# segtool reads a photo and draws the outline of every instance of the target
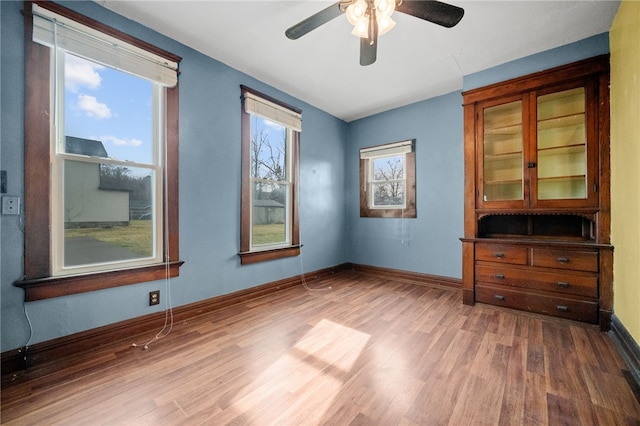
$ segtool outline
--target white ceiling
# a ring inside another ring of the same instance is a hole
[[[393,16],[397,26],[379,39],[377,62],[367,67],[359,66],[359,41],[351,33],[351,27],[344,15],[337,18],[295,41],[290,40],[283,35],[287,28],[336,1],[211,0],[207,1],[147,0],[134,1],[112,0],[95,0],[107,8],[138,22],[346,121],[350,121],[390,109],[461,89],[463,76],[516,59],[608,31],[619,5],[619,1],[447,1],[465,9],[465,15],[457,26],[449,29],[397,12]]]

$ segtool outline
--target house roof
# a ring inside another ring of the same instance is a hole
[[[254,200],[253,203],[254,207],[277,207],[281,208],[285,206],[284,205],[274,200],[268,200],[270,199],[264,200],[262,200],[258,199],[260,200]]]
[[[66,136],[65,145],[65,152],[74,154],[90,156],[108,158],[108,154],[101,141],[81,138],[70,136]]]

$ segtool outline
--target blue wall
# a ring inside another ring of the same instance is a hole
[[[174,307],[346,262],[351,262],[458,278],[462,275],[459,237],[463,234],[463,139],[461,93],[456,92],[369,117],[348,124],[244,74],[90,2],[69,2],[64,5],[183,57],[180,82],[180,254],[185,262],[180,277],[170,281],[171,297]],[[239,263],[240,146],[240,83],[266,93],[304,110],[301,149],[300,209],[302,256],[240,267]],[[164,306],[147,307],[147,295],[152,289],[166,291],[164,282],[144,283],[24,304],[23,291],[12,284],[23,275],[23,237],[18,216],[0,216],[1,352],[25,345],[29,338],[28,314],[33,326],[32,344],[162,310]],[[417,219],[389,219],[359,218],[358,148],[406,139],[416,139]],[[23,196],[23,71],[23,27],[19,1],[0,1],[1,37],[1,152],[1,168],[9,173],[8,195]],[[463,86],[467,89],[603,53],[609,48],[606,34],[465,77]]]
[[[449,94],[379,114],[351,123],[346,157],[347,199],[347,220],[351,243],[350,262],[458,278],[461,274],[461,247],[458,239],[463,235],[464,170],[463,165],[463,124],[460,92]],[[417,219],[359,218],[359,148],[397,141],[415,138]]]

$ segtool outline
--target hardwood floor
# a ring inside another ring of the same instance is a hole
[[[626,368],[609,337],[595,327],[481,305],[463,306],[459,290],[421,286],[347,271],[313,286],[323,285],[324,290],[310,291],[300,286],[175,324],[168,336],[150,345],[148,350],[130,346],[134,341],[142,344],[153,336],[132,336],[132,341],[112,342],[83,355],[31,371],[27,380],[2,389],[2,423],[10,425],[52,424],[75,425],[116,424],[175,425],[219,424],[294,425],[396,425],[521,425],[570,424],[640,425],[640,405],[634,384],[625,380]]]

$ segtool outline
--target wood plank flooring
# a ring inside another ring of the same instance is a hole
[[[133,336],[130,342],[111,342],[89,353],[29,372],[29,380],[2,389],[1,421],[8,425],[58,424],[63,425],[133,424],[156,425],[506,425],[640,425],[640,405],[634,384],[625,380],[626,368],[609,337],[595,327],[481,305],[463,306],[459,290],[433,288],[347,271],[324,281],[312,283],[325,289],[309,291],[300,286],[175,324],[169,335],[150,345],[148,350],[131,346],[132,341],[142,344],[154,336]]]

